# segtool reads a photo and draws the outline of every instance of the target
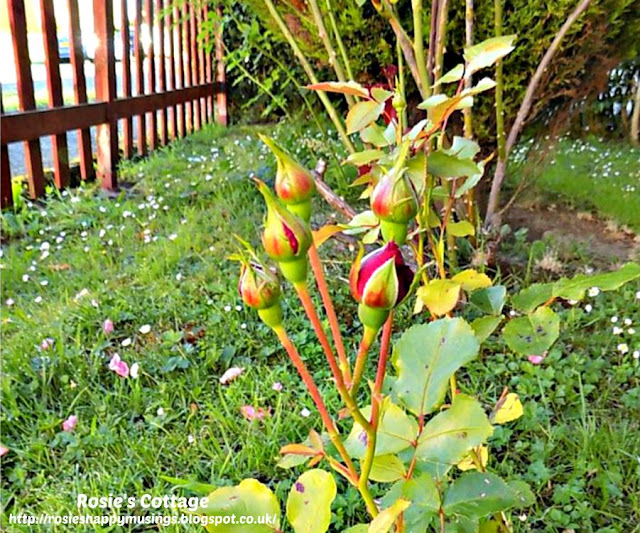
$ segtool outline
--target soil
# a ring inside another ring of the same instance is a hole
[[[506,214],[505,222],[514,230],[524,227],[528,228],[528,240],[533,241],[546,237],[550,237],[562,248],[573,248],[577,245],[596,261],[606,263],[640,259],[640,236],[636,235],[627,228],[621,228],[612,223],[601,220],[589,213],[579,213],[565,208],[515,205]]]

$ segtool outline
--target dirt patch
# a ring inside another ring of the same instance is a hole
[[[619,261],[634,260],[640,259],[640,237],[625,229],[621,229],[614,224],[598,219],[589,213],[578,213],[565,208],[543,207],[532,207],[517,205],[511,208],[506,215],[505,221],[515,230],[524,227],[529,228],[528,239],[532,241],[547,237],[551,237],[562,248],[569,248],[578,245],[595,260],[610,263]]]

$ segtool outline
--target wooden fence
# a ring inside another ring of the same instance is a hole
[[[53,0],[38,0],[44,49],[48,102],[48,109],[37,109],[29,50],[25,0],[7,0],[16,72],[16,83],[20,112],[1,114],[1,200],[3,209],[12,205],[11,171],[7,144],[23,141],[30,197],[37,198],[45,193],[45,178],[39,138],[52,135],[51,154],[55,187],[68,187],[70,179],[69,155],[66,132],[77,130],[80,175],[83,180],[95,177],[90,127],[96,126],[96,172],[103,188],[114,190],[118,187],[116,167],[120,157],[130,158],[135,152],[140,155],[199,129],[209,121],[227,124],[224,62],[221,30],[217,29],[215,35],[215,59],[198,40],[204,24],[211,20],[211,4],[171,0],[143,0],[120,0],[120,20],[114,22],[114,0],[93,0],[94,31],[97,42],[94,58],[96,102],[88,102],[85,62],[78,4],[87,0],[67,0],[69,19],[69,58],[73,75],[74,105],[64,105],[60,66],[59,46]],[[121,96],[117,94],[115,37],[121,41]],[[131,22],[127,13],[135,2],[135,17]],[[115,23],[120,29],[118,36],[114,29]]]

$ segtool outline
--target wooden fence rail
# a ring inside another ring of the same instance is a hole
[[[29,49],[25,0],[7,0],[16,74],[16,86],[20,112],[5,113],[0,90],[1,150],[1,208],[12,206],[11,177],[8,143],[23,142],[30,198],[42,196],[45,190],[45,177],[39,138],[51,136],[54,184],[58,188],[69,186],[70,173],[67,131],[77,131],[80,174],[82,179],[91,179],[94,173],[90,128],[96,127],[96,174],[103,188],[114,190],[118,188],[117,165],[120,157],[131,158],[134,151],[134,133],[138,155],[199,129],[211,120],[226,125],[226,92],[221,31],[216,31],[215,60],[198,40],[205,21],[212,15],[221,16],[221,8],[209,6],[204,2],[193,3],[176,0],[119,0],[120,18],[114,22],[114,0],[93,0],[93,21],[97,45],[94,57],[96,102],[89,102],[78,0],[67,0],[69,19],[69,57],[73,79],[74,105],[64,105],[60,65],[59,43],[53,0],[38,0],[43,42],[49,108],[37,109]],[[119,26],[121,97],[117,93],[116,32],[114,24]],[[129,19],[129,3],[134,4],[135,21]]]

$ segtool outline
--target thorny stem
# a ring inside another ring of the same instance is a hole
[[[361,470],[358,486],[361,491],[368,487],[368,481],[375,456],[375,452],[377,437],[377,432],[380,415],[380,407],[382,399],[382,387],[386,370],[393,319],[393,312],[391,312],[384,325],[380,349],[380,354],[372,399],[372,404],[370,422],[371,430],[368,434],[367,447]]]
[[[273,329],[308,389],[319,412],[326,429],[333,444],[345,463],[349,474],[349,481],[357,486],[358,475],[354,465],[341,440],[334,422],[330,415],[319,391],[312,377],[293,343],[282,325]]]
[[[327,285],[323,267],[318,254],[316,246],[312,245],[308,252],[310,264],[316,280],[317,284],[327,315],[336,349],[338,353],[339,364],[343,379],[347,384],[351,382],[351,374],[348,360],[342,339],[338,320]]]
[[[371,430],[369,422],[365,419],[346,386],[338,365],[323,327],[318,316],[308,291],[306,283],[298,283],[294,285],[306,313],[314,329],[324,351],[335,381],[337,387],[341,397],[355,421],[359,423],[368,433]]]

